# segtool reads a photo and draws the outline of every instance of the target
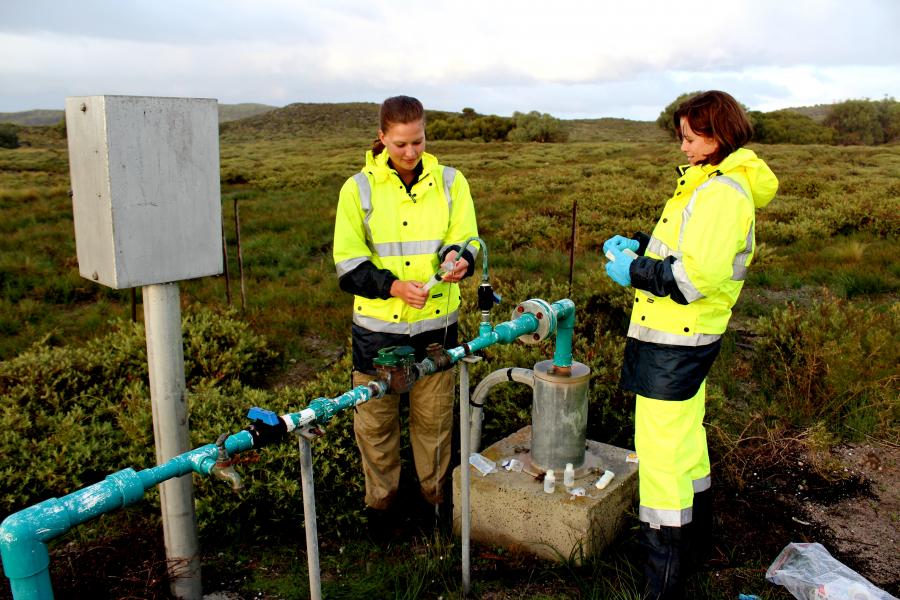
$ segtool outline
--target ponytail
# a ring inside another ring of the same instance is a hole
[[[384,144],[383,144],[379,138],[375,138],[372,144],[372,153],[373,157],[377,157],[385,148]]]

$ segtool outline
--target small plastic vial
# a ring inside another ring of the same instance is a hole
[[[598,480],[595,484],[596,488],[601,490],[605,488],[611,481],[615,476],[614,472],[605,469],[604,473]]]
[[[449,260],[441,264],[438,270],[425,284],[423,289],[428,292],[433,286],[442,281],[443,277],[453,270],[456,262]]]
[[[545,474],[544,481],[544,491],[547,493],[553,493],[555,490],[555,486],[556,480],[554,472],[552,469],[548,469]]]
[[[574,486],[575,476],[574,468],[572,463],[567,463],[565,467],[564,474],[564,483],[565,487],[570,488]]]

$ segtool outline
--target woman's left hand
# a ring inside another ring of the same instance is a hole
[[[469,262],[464,258],[457,258],[458,254],[456,251],[449,251],[445,258],[444,263],[453,262],[453,269],[442,277],[442,282],[454,283],[458,282],[464,278],[468,270]]]

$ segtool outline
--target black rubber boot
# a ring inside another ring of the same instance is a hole
[[[713,554],[713,514],[712,489],[694,494],[691,529],[692,566],[693,570],[699,570]]]
[[[687,561],[689,561],[690,527],[668,527],[664,526],[654,529],[647,523],[641,522],[641,543],[645,552],[645,572],[646,584],[643,598],[647,600],[680,600],[684,598],[684,583],[687,573]]]
[[[375,509],[369,506],[365,507],[366,523],[366,532],[370,541],[377,545],[387,545],[395,542],[403,533],[402,523],[397,511],[394,507],[383,510]]]

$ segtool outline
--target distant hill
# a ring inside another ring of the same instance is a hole
[[[219,104],[220,132],[227,137],[252,139],[259,137],[274,138],[304,136],[313,137],[338,134],[363,138],[374,137],[376,131],[379,107],[377,103],[296,103],[280,108],[258,103]],[[616,118],[562,120],[569,131],[569,141],[578,142],[622,141],[627,142],[655,142],[668,140],[666,134],[652,121],[636,121]],[[0,123],[7,122],[25,126],[45,126],[58,124],[65,114],[62,110],[31,110],[12,113],[0,113]],[[821,123],[833,105],[823,104],[812,106],[783,109],[801,114]],[[462,114],[442,111],[427,111],[431,118]]]
[[[812,119],[818,123],[822,123],[827,115],[834,105],[832,104],[821,104],[813,106],[795,107],[784,109],[793,112],[795,112],[808,117]]]
[[[42,109],[5,113],[0,113],[0,123],[11,123],[24,126],[46,126],[58,124],[64,117],[64,110]],[[277,109],[277,107],[255,103],[241,103],[239,104],[218,104],[218,110],[220,123],[246,118],[265,113]]]
[[[654,121],[636,121],[618,118],[602,118],[598,119],[585,119],[563,120],[569,130],[569,142],[657,142],[669,140],[667,133],[658,127]]]
[[[7,113],[0,113],[0,123],[11,123],[24,126],[44,126],[53,125],[59,122],[64,116],[64,110],[42,109],[36,109],[27,111]]]
[[[237,104],[218,104],[219,122],[222,123],[242,119],[266,113],[278,109],[278,107],[256,103],[241,103]]]
[[[324,134],[331,135],[338,133],[345,135],[374,136],[377,128],[379,104],[373,103],[295,103],[265,113],[222,124],[221,133],[227,136],[241,138],[263,136],[271,138],[304,136],[317,137]]]
[[[347,136],[374,137],[377,129],[379,107],[378,103],[296,103],[263,114],[223,124],[221,130],[223,135],[234,138],[255,138],[259,136],[270,138],[303,136],[314,137],[324,134],[340,133]],[[656,126],[654,122],[635,121],[611,118],[594,119],[562,120],[570,134],[569,140],[578,142],[605,141],[662,141],[666,139],[665,133]],[[452,115],[458,116],[463,113],[440,111],[426,111],[429,118],[446,118]]]

